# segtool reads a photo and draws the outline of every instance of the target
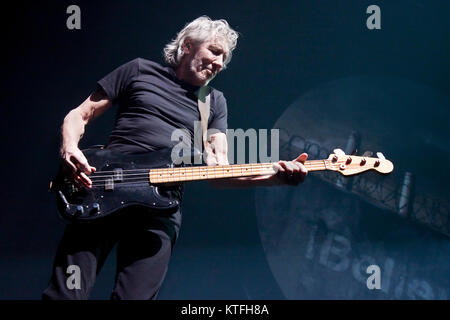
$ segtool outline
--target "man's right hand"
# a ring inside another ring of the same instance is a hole
[[[61,147],[61,156],[63,160],[64,165],[67,170],[72,177],[74,182],[78,185],[87,187],[88,188],[92,188],[92,182],[87,175],[92,173],[96,171],[95,167],[90,166],[86,158],[82,152],[78,147]]]

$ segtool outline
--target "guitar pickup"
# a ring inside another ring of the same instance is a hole
[[[108,178],[110,179],[105,180],[105,191],[113,191],[114,189],[114,180],[112,178]]]
[[[114,182],[122,182],[123,180],[123,169],[121,168],[115,168],[113,172],[114,172],[113,174],[113,178]]]

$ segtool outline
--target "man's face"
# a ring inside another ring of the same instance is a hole
[[[198,86],[206,85],[210,80],[222,70],[224,61],[226,57],[227,50],[222,43],[216,40],[210,40],[199,44],[195,44],[191,42],[186,42],[184,46],[185,53],[184,60],[185,71],[183,80],[193,85]]]

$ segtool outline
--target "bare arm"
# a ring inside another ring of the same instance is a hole
[[[263,186],[286,185],[297,185],[304,180],[307,174],[307,170],[303,164],[306,160],[308,156],[305,152],[292,161],[280,161],[273,163],[274,168],[278,174],[249,177],[232,178],[213,180],[209,183],[214,187],[219,188],[237,188]],[[206,147],[207,155],[207,165],[211,166],[218,165],[229,165],[227,154],[227,141],[225,133],[217,133],[212,135],[211,135]]]
[[[85,127],[91,120],[105,112],[112,104],[112,102],[107,96],[103,90],[99,89],[91,94],[82,104],[68,113],[65,118],[61,130],[61,146],[60,153],[67,167],[73,174],[75,182],[81,183],[87,187],[91,187],[92,181],[86,176],[97,169],[90,166],[86,158],[78,147],[79,140],[81,139],[85,131]]]

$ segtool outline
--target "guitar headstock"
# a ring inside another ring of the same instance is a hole
[[[385,158],[382,153],[378,152],[377,154],[378,158],[364,156],[346,155],[343,151],[339,149],[335,149],[333,154],[329,154],[328,160],[327,169],[337,171],[345,176],[349,176],[354,175],[370,170],[374,170],[380,172],[378,173],[387,174],[393,171],[394,167],[393,163]]]

